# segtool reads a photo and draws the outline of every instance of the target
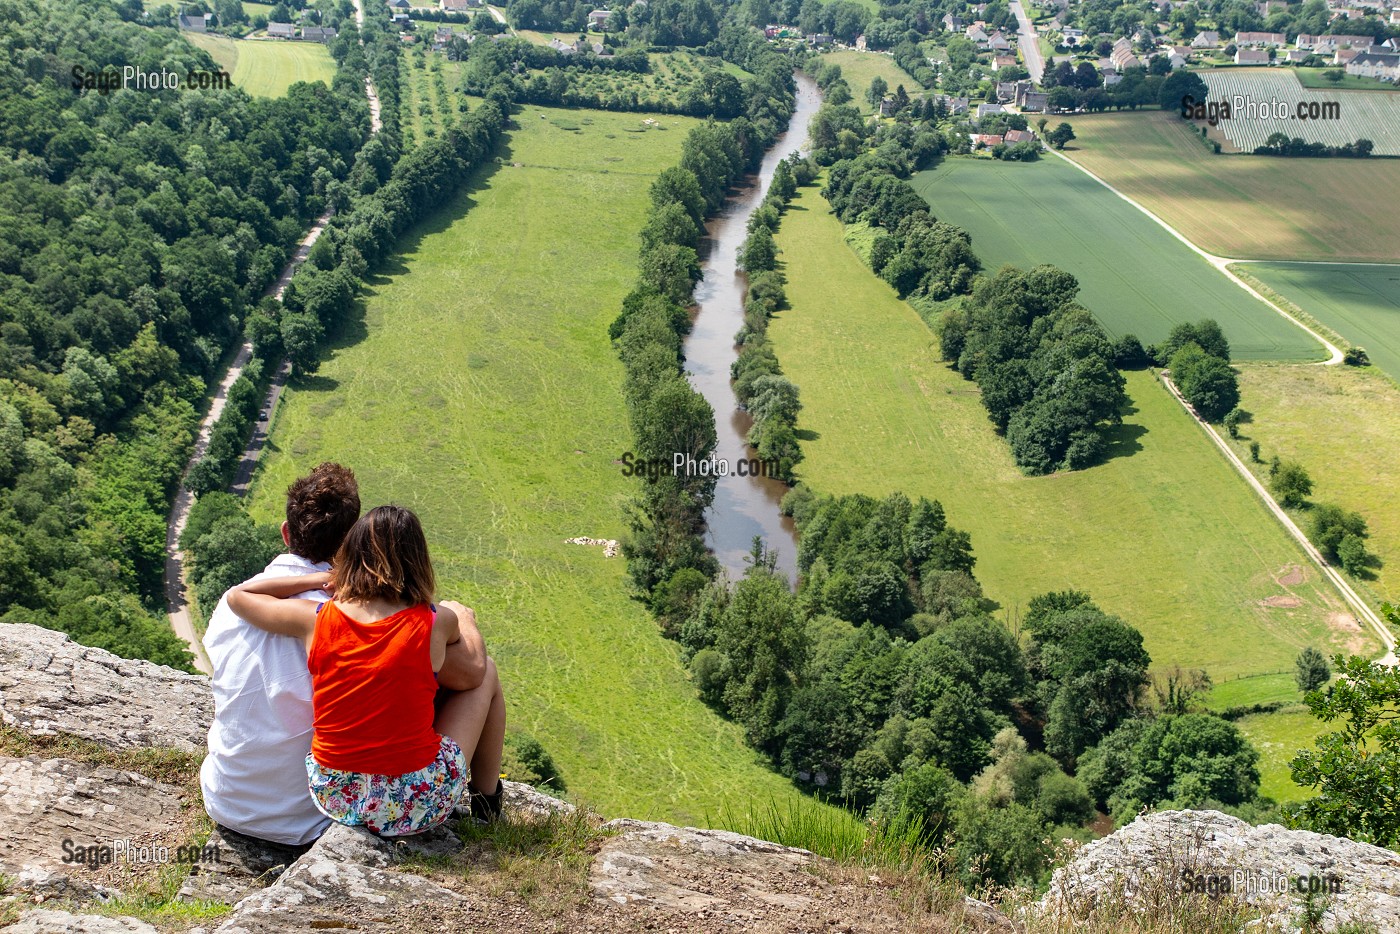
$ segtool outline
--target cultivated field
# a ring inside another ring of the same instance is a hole
[[[842,70],[842,75],[850,87],[854,104],[866,113],[873,112],[873,107],[865,98],[873,77],[879,76],[886,80],[891,95],[901,83],[911,97],[920,96],[922,89],[918,82],[895,62],[892,56],[875,52],[863,52],[851,50],[824,53],[821,57],[823,62],[839,65]]]
[[[1400,382],[1400,264],[1389,266],[1346,264],[1251,263],[1238,265],[1237,270],[1254,277],[1351,342],[1366,348],[1372,362]],[[1392,244],[1396,260],[1400,260],[1400,244]]]
[[[1199,247],[1216,255],[1254,259],[1395,262],[1400,238],[1400,213],[1392,209],[1400,195],[1400,173],[1394,160],[1302,159],[1213,155],[1177,113],[1154,112],[1076,115],[1071,122],[1078,137],[1065,153],[1170,224]]]
[[[443,55],[432,53],[424,45],[407,49],[401,60],[403,64],[401,71],[402,111],[406,130],[411,131],[413,141],[422,142],[440,133],[461,118],[461,105],[474,106],[479,99],[469,99],[460,93],[461,73],[464,63],[450,61]]]
[[[362,321],[353,321],[315,377],[289,389],[251,505],[261,519],[277,518],[281,494],[292,476],[327,458],[355,467],[367,506],[392,500],[418,510],[428,530],[443,591],[477,608],[483,633],[504,677],[511,725],[534,734],[554,756],[574,793],[610,814],[702,823],[730,805],[763,807],[774,796],[783,808],[797,794],[785,780],[761,766],[737,729],[700,704],[673,643],[663,640],[645,609],[628,596],[623,558],[604,558],[602,548],[563,544],[573,536],[621,539],[626,526],[622,508],[633,487],[614,463],[630,442],[621,388],[622,373],[606,331],[636,273],[637,239],[653,175],[678,160],[682,140],[694,121],[667,116],[658,129],[644,130],[640,116],[529,107],[497,163],[407,239],[403,253],[371,284]]]
[[[1367,519],[1371,535],[1368,545],[1385,562],[1373,580],[1355,582],[1364,595],[1369,591],[1375,602],[1400,602],[1400,461],[1396,457],[1395,440],[1400,437],[1400,387],[1378,372],[1347,367],[1319,367],[1247,365],[1239,368],[1243,408],[1252,414],[1252,421],[1241,426],[1236,452],[1248,463],[1248,441],[1259,441],[1264,462],[1275,454],[1302,462],[1315,482],[1314,502],[1331,502],[1361,513]],[[1295,514],[1295,519],[1306,531],[1309,519],[1305,511]],[[1252,464],[1257,475],[1267,476],[1267,464]]]
[[[1272,69],[1230,69],[1197,71],[1209,88],[1209,101],[1230,103],[1232,119],[1219,121],[1218,129],[1233,146],[1250,154],[1272,134],[1278,132],[1310,142],[1338,146],[1364,138],[1373,141],[1375,155],[1400,155],[1400,96],[1384,92],[1328,91],[1305,88],[1291,71]],[[1318,112],[1309,110],[1303,120],[1294,116],[1300,105],[1307,106],[1338,103],[1338,119],[1312,119]],[[1286,116],[1278,116],[1271,106],[1276,103],[1283,105]]]
[[[335,64],[326,46],[320,43],[271,40],[234,40],[219,35],[188,33],[181,34],[195,45],[209,52],[217,64],[232,75],[233,84],[253,96],[276,97],[283,95],[295,83],[321,81],[329,85],[334,78]]]
[[[1141,628],[1156,666],[1205,667],[1219,682],[1233,676],[1287,670],[1303,645],[1371,652],[1372,638],[1341,625],[1342,604],[1192,421],[1148,372],[1128,373],[1131,406],[1112,440],[1110,461],[1086,471],[1035,478],[1023,476],[980,405],[975,387],[938,361],[936,340],[923,321],[843,245],[841,227],[814,188],[804,190],[785,217],[778,240],[790,279],[790,309],[779,314],[770,329],[783,370],[801,389],[803,407],[797,428],[810,435],[798,473],[819,492],[883,495],[895,490],[941,499],[951,523],[970,531],[977,560],[976,574],[1013,623],[1031,595],[1068,588],[1087,589],[1101,606]],[[1292,690],[1273,699],[1297,699]]]
[[[1174,324],[1209,316],[1221,323],[1237,359],[1302,361],[1326,358],[1321,345],[1266,304],[1248,294],[1145,215],[1060,158],[1047,157],[1034,165],[952,157],[913,178],[914,187],[931,203],[933,214],[970,231],[975,251],[990,270],[1009,262],[1023,267],[1048,262],[1075,274],[1081,286],[1080,299],[1114,337],[1132,332],[1146,344],[1164,339]]]

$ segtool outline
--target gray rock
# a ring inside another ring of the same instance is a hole
[[[803,870],[815,858],[809,851],[784,846],[727,831],[675,827],[668,824],[622,819],[609,822],[603,829],[621,832],[606,842],[594,860],[589,882],[594,894],[624,906],[635,902],[690,912],[732,912],[741,917],[750,916],[749,898],[728,899],[722,890],[735,888],[769,905],[798,912],[810,906],[812,897],[819,897],[822,885],[816,877]],[[706,884],[706,877],[719,871],[730,878],[721,886]],[[773,877],[782,878],[788,885],[771,886]]]
[[[182,901],[203,900],[234,904],[251,893],[272,883],[291,865],[310,848],[311,844],[297,846],[280,844],[251,837],[217,825],[204,846],[217,854],[217,859],[193,864],[190,874],[183,882],[177,897]]]
[[[436,918],[466,911],[472,906],[466,897],[413,874],[391,870],[395,845],[377,838],[363,830],[333,823],[328,831],[273,884],[242,899],[231,916],[216,929],[216,934],[253,934],[335,927],[405,930],[412,928],[408,915],[422,906],[431,906],[430,917]]]
[[[7,624],[0,639],[0,716],[5,724],[35,735],[69,734],[91,740],[107,748],[172,747],[193,752],[203,751],[214,709],[207,676],[187,674],[145,661],[129,660],[72,642],[66,634],[27,624]]]
[[[36,909],[27,912],[13,925],[5,929],[8,934],[158,934],[156,928],[135,918],[77,914],[61,911]]]
[[[1082,917],[1106,899],[1144,905],[1171,895],[1184,895],[1187,885],[1229,889],[1230,897],[1242,898],[1259,911],[1264,924],[1297,929],[1303,895],[1298,887],[1324,889],[1323,931],[1350,923],[1372,925],[1381,932],[1400,932],[1400,853],[1329,835],[1287,829],[1275,824],[1256,827],[1216,811],[1166,811],[1145,815],[1112,835],[1086,845],[1055,873],[1040,908],[1049,913]]]
[[[502,783],[505,788],[503,811],[507,816],[516,815],[539,817],[557,813],[566,814],[575,812],[575,806],[537,790],[533,786],[518,782],[506,781]]]
[[[0,836],[0,869],[18,876],[18,888],[42,895],[85,895],[104,890],[98,883],[105,880],[104,867],[64,859],[93,846],[114,848],[116,839],[144,845],[156,842],[178,844],[164,836],[180,825],[182,809],[178,789],[134,773],[62,759],[14,758],[0,757],[0,828],[24,828],[22,833],[8,832]]]

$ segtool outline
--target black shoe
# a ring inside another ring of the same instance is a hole
[[[470,781],[468,787],[470,799],[470,811],[473,818],[476,822],[483,825],[492,823],[500,819],[502,813],[504,786],[503,782],[498,782],[497,792],[487,795],[479,791]]]

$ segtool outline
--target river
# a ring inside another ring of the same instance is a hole
[[[734,191],[721,211],[709,221],[698,252],[704,277],[694,291],[697,307],[692,330],[684,342],[685,367],[692,385],[705,397],[715,411],[718,437],[716,457],[731,467],[730,475],[719,478],[707,521],[706,542],[732,580],[741,578],[756,535],[777,555],[777,567],[795,584],[797,537],[792,521],[779,513],[779,502],[789,487],[777,478],[739,477],[732,468],[741,460],[757,457],[745,439],[752,420],[739,406],[731,385],[730,369],[739,352],[733,338],[742,326],[747,279],[737,268],[737,254],[746,237],[749,217],[762,201],[778,163],[795,150],[808,151],[808,127],[821,102],[816,84],[800,72],[797,76],[796,108],[787,130],[766,153],[758,173]]]

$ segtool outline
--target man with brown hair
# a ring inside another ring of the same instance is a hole
[[[214,720],[209,731],[208,752],[201,769],[201,785],[207,812],[217,824],[247,836],[290,846],[310,844],[331,822],[314,807],[307,785],[305,762],[312,743],[312,690],[305,645],[300,638],[264,632],[235,615],[224,598],[212,613],[203,642],[213,666]],[[337,463],[323,463],[289,487],[282,536],[289,550],[271,562],[258,578],[295,576],[325,571],[361,511],[355,474]],[[471,610],[459,614],[461,639],[450,646],[438,680],[443,688],[461,691],[475,688],[484,680],[489,662]],[[304,599],[327,600],[324,591],[298,595]]]

